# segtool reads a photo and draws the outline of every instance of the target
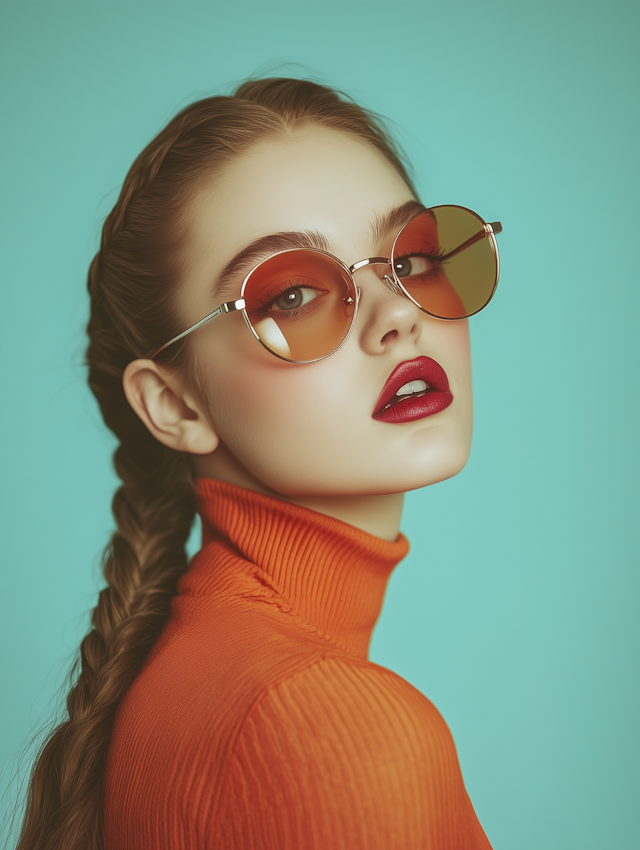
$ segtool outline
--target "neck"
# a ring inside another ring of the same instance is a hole
[[[216,451],[208,455],[193,455],[192,460],[195,472],[198,477],[214,479],[310,509],[339,520],[385,540],[394,541],[398,536],[403,506],[404,494],[400,493],[376,495],[293,495],[283,494],[271,489],[254,477],[228,450],[224,445],[220,444]]]
[[[399,532],[404,496],[403,492],[398,494],[332,497],[318,496],[278,496],[280,498],[345,522],[368,533],[390,541],[396,540]]]
[[[397,563],[408,553],[408,543],[401,533],[395,541],[387,541],[313,510],[209,478],[199,478],[196,483],[198,509],[202,520],[203,546],[179,584],[179,594],[190,596],[223,596],[230,591],[241,599],[273,605],[284,614],[292,614],[299,627],[324,635],[347,652],[366,658],[373,628],[379,616],[389,576]]]

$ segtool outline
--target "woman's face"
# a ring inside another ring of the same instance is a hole
[[[220,316],[190,335],[202,397],[200,401],[220,444],[212,454],[195,456],[196,473],[262,489],[286,496],[355,496],[398,493],[428,485],[456,474],[467,463],[472,431],[472,401],[468,321],[443,321],[426,315],[404,296],[394,293],[381,278],[390,268],[372,264],[354,272],[361,295],[356,324],[346,344],[326,359],[308,364],[285,363],[264,349],[251,334],[239,312]],[[284,139],[273,139],[257,144],[218,174],[210,186],[203,188],[191,211],[186,273],[179,304],[185,327],[193,324],[224,301],[238,298],[247,267],[238,267],[223,292],[216,289],[217,278],[235,256],[258,238],[282,232],[311,230],[324,236],[328,250],[349,266],[367,257],[389,257],[398,222],[387,232],[374,237],[374,226],[393,210],[414,200],[413,194],[393,167],[378,151],[341,132],[311,126]],[[398,365],[420,357],[432,358],[445,370],[453,400],[444,410],[410,421],[391,423],[374,417],[384,385]]]

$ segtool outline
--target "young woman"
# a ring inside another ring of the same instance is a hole
[[[271,79],[246,82],[230,97],[212,97],[193,104],[177,115],[137,159],[104,226],[101,247],[90,268],[89,381],[107,423],[121,442],[114,459],[122,484],[112,501],[117,527],[103,560],[106,582],[81,649],[81,669],[68,698],[69,719],[51,737],[34,768],[20,848],[248,848],[377,848],[489,848],[466,793],[450,733],[434,706],[402,678],[366,660],[389,574],[409,549],[399,527],[404,492],[449,478],[465,466],[471,442],[472,398],[467,317],[487,305],[497,284],[496,224],[458,206],[424,209],[392,143],[374,116],[331,90],[307,81]],[[203,547],[188,567],[185,546],[197,509],[203,522]]]

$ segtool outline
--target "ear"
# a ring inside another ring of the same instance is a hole
[[[148,359],[139,359],[128,364],[123,374],[123,386],[126,397],[130,405],[156,439],[172,449],[199,455],[212,453],[217,447],[220,440],[194,396],[185,389],[179,376]]]

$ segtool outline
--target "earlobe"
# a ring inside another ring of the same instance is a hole
[[[151,360],[139,359],[128,364],[123,374],[123,388],[129,404],[155,438],[165,445],[176,450],[200,455],[212,453],[218,447],[219,439],[207,418],[191,394],[186,392],[179,377]]]

